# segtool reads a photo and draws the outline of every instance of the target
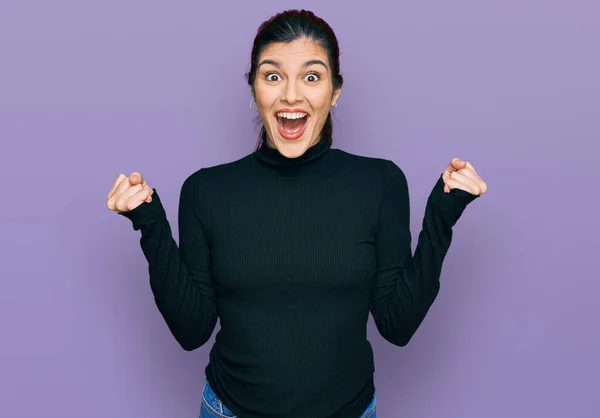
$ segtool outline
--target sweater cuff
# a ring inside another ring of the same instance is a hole
[[[447,219],[451,225],[454,225],[458,220],[469,203],[470,203],[479,197],[479,195],[475,195],[464,190],[460,189],[451,189],[449,193],[444,193],[444,187],[443,172],[434,187],[428,199],[428,205],[431,205],[435,211],[439,213]]]
[[[158,194],[155,188],[153,188],[152,200],[150,203],[144,202],[132,210],[118,213],[120,215],[131,220],[133,225],[133,229],[137,231],[150,224],[166,220],[166,214]]]

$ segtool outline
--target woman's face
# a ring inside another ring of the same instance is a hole
[[[301,39],[288,43],[274,43],[265,48],[259,57],[256,77],[254,85],[254,97],[267,134],[268,144],[288,158],[294,158],[300,156],[311,146],[319,141],[320,134],[331,107],[339,97],[340,91],[333,91],[331,70],[325,50],[310,39]]]

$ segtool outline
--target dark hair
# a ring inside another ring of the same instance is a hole
[[[333,30],[324,20],[308,10],[288,10],[277,14],[261,24],[254,39],[251,57],[250,71],[245,76],[253,92],[259,56],[266,47],[273,43],[290,43],[298,39],[307,38],[318,44],[326,51],[331,69],[333,90],[335,91],[343,86],[343,78],[340,73],[339,48],[337,39]],[[321,132],[328,144],[332,144],[333,125],[330,111]],[[262,140],[266,138],[266,131],[263,124],[256,149],[260,148]]]

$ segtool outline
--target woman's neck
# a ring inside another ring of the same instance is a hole
[[[296,167],[311,164],[320,159],[328,153],[330,147],[327,141],[322,138],[317,142],[309,147],[302,155],[294,158],[290,158],[285,156],[264,137],[263,138],[260,147],[254,154],[258,159],[264,163],[272,166],[287,167]]]

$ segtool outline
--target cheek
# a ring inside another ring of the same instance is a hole
[[[323,90],[313,91],[306,94],[306,97],[314,111],[320,114],[326,114],[330,111],[331,97],[331,93],[328,88]]]
[[[261,116],[265,122],[270,123],[271,121],[269,117],[272,113],[274,100],[266,94],[257,92],[255,94],[256,100],[255,98],[257,108]]]
[[[328,97],[318,96],[320,97],[316,97],[309,101],[315,116],[321,121],[325,120],[329,112],[330,108],[330,102]]]
[[[268,109],[272,108],[277,99],[278,95],[277,89],[269,88],[264,88],[263,86],[257,85],[255,88],[255,94],[257,105],[262,109]]]

